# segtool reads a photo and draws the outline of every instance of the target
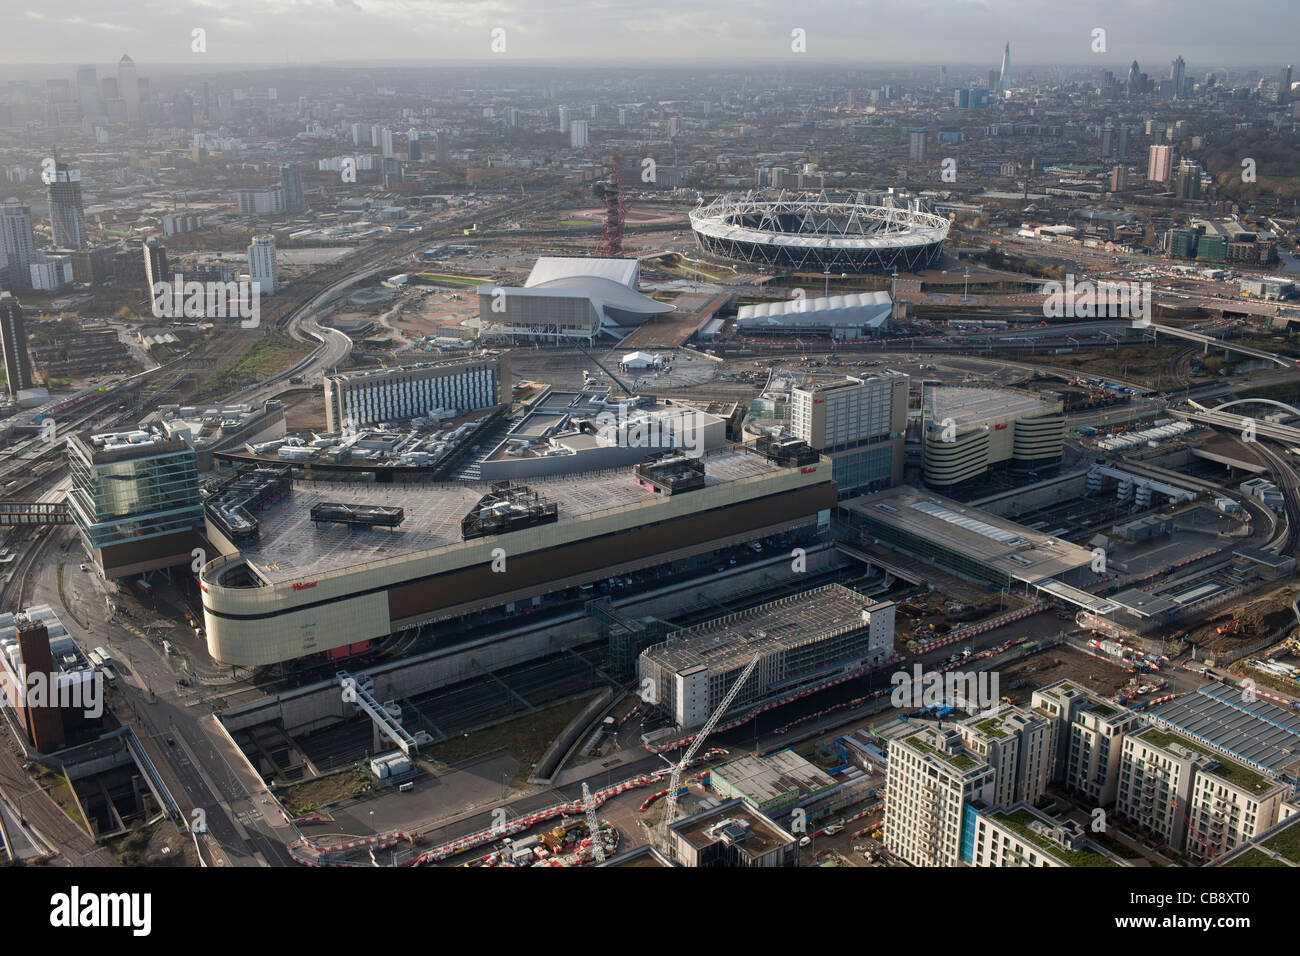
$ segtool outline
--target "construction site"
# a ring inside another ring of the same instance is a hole
[[[893,654],[894,604],[874,601],[840,585],[827,586],[668,634],[666,641],[643,650],[637,668],[644,687],[652,688],[657,703],[683,731],[700,725],[748,663],[759,661],[759,672],[735,702],[736,708],[752,707],[772,695],[794,693],[813,681],[854,674],[881,662]]]

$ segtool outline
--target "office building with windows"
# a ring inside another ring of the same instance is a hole
[[[33,387],[33,376],[27,346],[24,315],[18,299],[8,292],[0,292],[0,353],[2,353],[6,378],[6,389],[10,395],[16,397],[20,391]]]
[[[182,563],[190,564],[191,552],[203,527],[202,505],[199,497],[196,450],[186,441],[155,431],[138,430],[127,432],[97,434],[82,432],[69,437],[68,448],[71,487],[66,500],[88,555],[106,577],[115,578]]]
[[[286,163],[280,165],[281,183],[284,199],[284,211],[291,214],[296,214],[305,211],[306,207],[302,181],[301,165],[297,163]]]
[[[30,286],[30,265],[37,260],[37,252],[31,215],[29,206],[15,198],[9,198],[0,207],[0,250],[7,263],[9,288],[24,289]]]
[[[256,236],[247,249],[249,271],[249,281],[258,284],[260,294],[267,295],[276,293],[278,273],[275,256],[275,240],[273,236]]]
[[[887,371],[877,375],[850,378],[794,388],[791,392],[791,434],[832,460],[833,476],[843,497],[886,488],[901,482],[903,473],[909,377],[902,373]]]
[[[61,249],[79,250],[87,248],[88,243],[85,231],[80,170],[69,168],[66,164],[55,162],[53,177],[47,184],[47,195],[54,247]]]
[[[327,427],[329,432],[340,432],[349,421],[357,428],[380,422],[405,421],[440,410],[460,413],[509,404],[511,400],[511,382],[507,355],[413,365],[326,376],[324,383]]]

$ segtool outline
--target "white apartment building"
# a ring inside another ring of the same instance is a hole
[[[977,813],[969,864],[982,867],[1029,867],[1048,868],[1069,867],[1126,866],[1130,864],[1089,841],[1084,825],[1072,820],[1054,820],[1025,802],[1010,807],[982,810]]]
[[[423,364],[327,376],[324,385],[328,432],[340,432],[349,420],[358,428],[376,423],[408,420],[438,410],[454,410],[460,413],[509,403],[511,399],[511,382],[507,355]]]
[[[273,236],[259,236],[254,238],[247,250],[250,282],[259,284],[261,294],[266,295],[273,294],[277,288],[277,269],[275,257],[275,241]]]
[[[1193,786],[1189,816],[1194,832],[1186,848],[1188,855],[1207,860],[1216,859],[1239,846],[1256,838],[1280,820],[1286,788],[1281,784],[1270,781],[1254,771],[1225,759],[1214,769],[1198,774]]]
[[[915,733],[890,740],[886,789],[888,795],[884,820],[886,848],[914,866],[956,866],[963,857],[964,824],[974,813],[974,804],[990,804],[995,784],[995,772],[986,762],[965,750],[959,730],[951,728],[937,729],[925,727]]]
[[[986,762],[995,772],[992,799],[994,805],[1008,807],[1019,802],[1034,803],[1043,795],[1051,778],[1054,753],[1051,725],[1047,719],[1031,711],[1016,707],[1001,707],[995,716],[976,715],[960,723],[959,728],[965,748]]]
[[[1184,739],[1170,732],[1151,727],[1124,737],[1116,806],[1118,813],[1180,852],[1186,846],[1188,813],[1195,776],[1198,770],[1209,768],[1214,762],[1198,750],[1188,746]]]
[[[239,211],[240,215],[250,216],[263,215],[273,215],[282,213],[286,210],[285,192],[282,186],[272,186],[259,188],[247,188],[238,190],[237,195]]]
[[[74,279],[71,256],[64,254],[38,252],[36,260],[29,265],[29,281],[32,289],[39,291],[57,291],[71,284]]]
[[[1166,182],[1170,180],[1173,169],[1173,147],[1165,145],[1153,145],[1149,147],[1147,180],[1154,182]]]
[[[1052,778],[1068,790],[1086,797],[1096,806],[1107,806],[1114,802],[1118,786],[1122,746],[1125,734],[1137,724],[1138,718],[1134,712],[1109,702],[1076,684],[1061,682],[1035,691],[1031,699],[1031,708],[1049,721],[1054,755]]]
[[[1213,859],[1247,842],[1278,822],[1285,788],[1247,767],[1174,732],[1156,727],[1149,727],[1125,737],[1116,811],[1170,845],[1173,849],[1199,859]]]
[[[0,207],[0,252],[7,261],[10,283],[18,287],[30,281],[30,268],[39,258],[34,235],[30,206],[14,198],[8,198]]]

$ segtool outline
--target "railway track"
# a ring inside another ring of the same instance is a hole
[[[1269,543],[1269,547],[1277,547],[1280,555],[1295,555],[1297,540],[1300,539],[1300,480],[1295,471],[1282,455],[1265,446],[1263,442],[1254,442],[1253,449],[1265,462],[1274,478],[1284,498],[1286,518],[1285,530],[1281,532]]]
[[[27,607],[31,588],[31,572],[36,567],[43,552],[50,539],[52,528],[39,528],[30,533],[28,546],[17,560],[15,568],[0,596],[0,609],[14,611]]]

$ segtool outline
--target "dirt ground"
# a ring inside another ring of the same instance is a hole
[[[280,394],[277,398],[284,403],[286,426],[286,431],[290,433],[306,429],[321,430],[325,429],[325,407],[323,390],[319,388],[312,389],[297,389]]]
[[[1111,697],[1128,682],[1130,676],[1123,668],[1072,647],[1062,645],[999,669],[1000,694],[1009,696],[1016,705],[1028,705],[1033,690],[1063,680],[1073,681],[1107,698]]]
[[[1213,615],[1188,631],[1189,641],[1208,653],[1219,654],[1229,652],[1271,634],[1295,620],[1290,604],[1295,595],[1295,588],[1290,585],[1278,585],[1266,591],[1246,596],[1242,602],[1223,606],[1215,610]],[[1240,620],[1240,624],[1234,632],[1222,635],[1217,634],[1217,628],[1235,619]]]

